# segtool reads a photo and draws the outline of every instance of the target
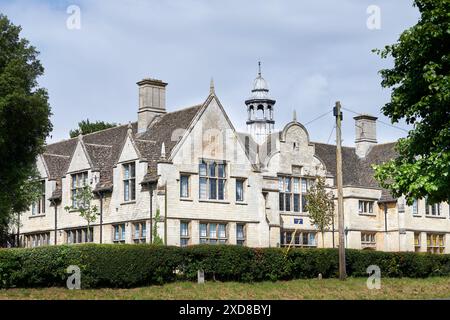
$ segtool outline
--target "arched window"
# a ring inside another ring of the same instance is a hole
[[[260,119],[264,119],[264,106],[262,105],[258,105],[257,110],[257,118]]]

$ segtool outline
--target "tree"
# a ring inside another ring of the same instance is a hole
[[[158,208],[156,211],[153,227],[152,233],[153,235],[152,244],[158,245],[162,245],[163,243],[163,241],[161,237],[159,236],[158,231],[158,227],[157,223],[160,222],[160,211]]]
[[[76,137],[80,135],[80,133],[85,134],[87,134],[118,126],[114,123],[109,123],[101,121],[91,122],[87,119],[82,121],[78,123],[78,129],[71,130],[70,133],[70,137],[72,138]]]
[[[306,195],[306,210],[309,214],[311,224],[316,226],[321,234],[322,238],[322,244],[324,247],[324,232],[328,230],[332,223],[334,218],[334,197],[332,192],[327,192],[325,188],[325,179],[322,177],[316,177],[316,181],[309,189]]]
[[[414,4],[419,10],[421,16],[417,24],[402,33],[397,43],[387,46],[382,50],[374,50],[383,58],[393,57],[395,67],[379,71],[382,77],[381,87],[392,88],[390,101],[382,107],[382,112],[395,123],[402,119],[414,126],[405,138],[400,139],[396,147],[398,157],[386,163],[374,167],[375,175],[381,186],[390,190],[395,197],[405,196],[409,205],[414,199],[427,198],[432,203],[447,201],[450,197],[450,30],[450,2],[446,0],[415,0]]]
[[[25,191],[31,186],[30,182],[35,175],[35,162],[38,155],[43,149],[44,143],[52,128],[49,118],[51,114],[47,91],[38,86],[37,78],[43,74],[44,69],[37,57],[38,53],[34,47],[30,45],[26,39],[20,38],[21,27],[13,25],[4,15],[0,14],[0,156],[0,223],[5,223],[14,212],[19,212],[28,207],[33,200]]]
[[[94,199],[94,195],[92,189],[89,185],[83,188],[78,190],[74,198],[74,203],[70,206],[66,206],[65,209],[67,211],[78,211],[80,216],[86,220],[87,224],[87,238],[89,242],[90,236],[90,227],[91,223],[95,222],[99,213],[98,207],[96,205],[92,205],[92,200]]]

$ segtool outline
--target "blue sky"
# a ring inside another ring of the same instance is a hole
[[[370,51],[396,41],[403,30],[415,24],[418,18],[418,10],[412,7],[412,0],[361,0],[269,1],[245,0],[209,1],[179,0],[157,1],[120,0],[58,1],[19,1],[0,0],[0,12],[6,14],[13,22],[23,27],[22,35],[31,41],[41,53],[40,58],[46,70],[39,83],[49,91],[54,129],[50,142],[68,137],[69,130],[76,127],[80,120],[85,119],[124,123],[137,120],[138,94],[136,82],[145,77],[159,78],[167,82],[167,107],[169,111],[203,102],[208,94],[210,78],[214,77],[216,92],[237,129],[245,130],[246,111],[244,101],[249,95],[257,70],[257,62],[261,59],[263,75],[270,85],[271,94],[277,101],[275,108],[276,129],[291,120],[295,108],[299,122],[306,123],[332,108],[336,100],[340,100],[344,108],[379,116],[382,121],[389,122],[380,112],[381,106],[389,99],[390,91],[381,88],[378,70],[392,65],[391,61],[382,60]],[[312,140],[335,143],[334,135],[329,139],[335,120],[330,114],[306,126]],[[66,26],[68,5],[78,5],[81,10],[81,30],[69,30]],[[369,30],[365,24],[369,16],[366,11],[369,5],[377,5],[381,10],[381,30]],[[344,112],[343,135],[344,145],[353,145],[354,137],[353,113]],[[406,132],[378,123],[379,142],[391,141],[403,136]]]

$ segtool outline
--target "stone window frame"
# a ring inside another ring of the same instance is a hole
[[[31,215],[33,216],[40,215],[45,215],[46,211],[46,183],[45,179],[40,181],[41,186],[41,190],[39,199],[35,202],[32,205]]]
[[[245,192],[246,194],[245,186],[247,179],[243,178],[235,178],[236,182],[235,187],[236,185],[235,192],[235,198],[236,202],[237,202],[241,203],[245,201]],[[241,184],[242,184],[242,194],[240,199],[238,196],[238,183]]]
[[[371,200],[358,200],[358,213],[361,214],[367,214],[374,215],[374,207],[375,201]]]
[[[414,244],[415,252],[420,252],[421,248],[421,241],[422,235],[421,237],[421,232],[414,232]]]
[[[77,208],[81,205],[80,204],[76,202],[75,198],[78,191],[81,190],[87,186],[88,186],[88,171],[81,171],[83,172],[79,172],[71,174],[71,182],[70,187],[71,189],[70,194],[72,206],[73,208]],[[79,183],[79,181],[82,181],[82,184]]]
[[[133,242],[136,243],[146,243],[147,239],[147,222],[145,221],[140,221],[132,223],[133,231]],[[138,236],[136,238],[136,231],[138,232]]]
[[[191,232],[190,228],[191,224],[190,221],[186,220],[181,220],[180,223],[180,246],[183,247],[187,246],[190,244],[191,238],[190,236]],[[186,225],[186,232],[184,235],[182,225]]]
[[[179,191],[180,189],[180,198],[183,199],[190,199],[191,197],[191,180],[191,175],[186,173],[180,173],[180,181],[179,179],[180,186]],[[186,191],[186,195],[183,194],[183,178],[185,178],[187,179],[186,183],[187,183]]]
[[[123,193],[123,201],[126,202],[131,202],[136,200],[136,164],[133,160],[132,162],[123,163],[122,166],[122,173]],[[127,191],[127,185],[128,187],[128,194]],[[128,176],[127,174],[128,171]]]
[[[443,233],[427,233],[427,252],[430,253],[441,254],[445,253],[445,236],[447,236]]]
[[[247,227],[245,223],[236,223],[236,245],[243,246],[245,246],[247,237],[246,235],[247,233]],[[239,234],[238,227],[242,227],[242,235],[244,236],[240,237]]]
[[[25,235],[25,242],[24,247],[32,248],[37,247],[50,245],[50,232],[45,232],[43,233],[36,233]]]
[[[113,224],[112,226],[112,230],[113,234],[112,235],[113,243],[125,243],[126,241],[126,227],[125,223],[120,223],[118,224]],[[116,238],[116,227],[118,232],[119,237]]]
[[[87,239],[87,227],[79,228],[73,228],[65,230],[65,239],[66,244],[70,244],[93,243],[94,241],[94,229],[91,225],[90,230],[90,239]],[[75,237],[73,239],[72,236],[74,233]],[[80,241],[80,237],[81,235],[81,239]]]
[[[291,212],[301,214],[307,214],[306,207],[306,195],[309,189],[314,183],[314,179],[309,177],[298,175],[278,175],[278,186],[279,196],[278,201],[279,207],[279,211],[284,212]],[[287,206],[286,195],[289,195],[289,207]],[[298,210],[296,210],[296,197],[298,200]],[[283,202],[283,206],[280,206],[282,200]],[[289,179],[289,184],[285,182]],[[296,187],[296,179],[297,181],[297,190]],[[286,187],[289,185],[289,188]]]
[[[291,246],[293,247],[312,248],[316,248],[318,244],[317,241],[317,231],[311,230],[289,229],[281,229],[280,234],[280,247],[287,247]],[[310,244],[311,234],[313,235],[314,239],[313,244]],[[305,234],[308,237],[305,245]],[[297,243],[296,239],[299,240]],[[302,240],[300,244],[300,240]]]
[[[208,221],[200,221],[199,224],[199,243],[202,244],[227,244],[229,239],[228,234],[229,236],[229,227],[228,223],[224,222]],[[225,226],[225,237],[221,237],[219,231],[219,226]],[[211,225],[215,225],[215,232],[216,236],[214,237],[211,236]],[[206,236],[202,236],[202,225],[206,225]]]
[[[366,248],[375,248],[377,243],[376,238],[376,234],[378,233],[371,231],[362,231],[361,234],[361,246],[363,249]]]
[[[227,198],[227,179],[228,181],[227,165],[226,161],[220,160],[200,159],[199,164],[199,200],[204,201],[212,200],[213,201],[225,201]],[[220,198],[220,191],[219,193],[221,182],[223,187],[222,190],[222,198]],[[222,165],[223,174],[221,177],[219,173],[219,169]],[[205,196],[202,195],[202,186],[205,185]],[[211,167],[214,163],[214,174],[211,173]],[[212,183],[215,186],[214,191],[216,193],[212,193]],[[207,169],[204,172],[203,166]],[[206,182],[203,184],[202,181]]]

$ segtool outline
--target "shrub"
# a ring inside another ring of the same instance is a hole
[[[109,287],[132,287],[167,283],[178,279],[196,280],[198,269],[204,270],[207,277],[222,281],[245,281],[284,280],[317,277],[320,272],[325,277],[338,277],[338,249],[308,249],[294,248],[289,250],[281,248],[253,248],[225,245],[199,245],[183,248],[166,246],[144,245],[85,244],[69,246],[51,246],[28,249],[0,249],[0,288],[17,287],[32,287],[65,286],[67,277],[66,270],[71,264],[80,267],[82,288]],[[363,251],[346,249],[347,275],[355,277],[367,277],[366,268],[371,265],[380,266],[382,277],[411,277],[450,276],[450,255],[435,255],[426,253]]]

